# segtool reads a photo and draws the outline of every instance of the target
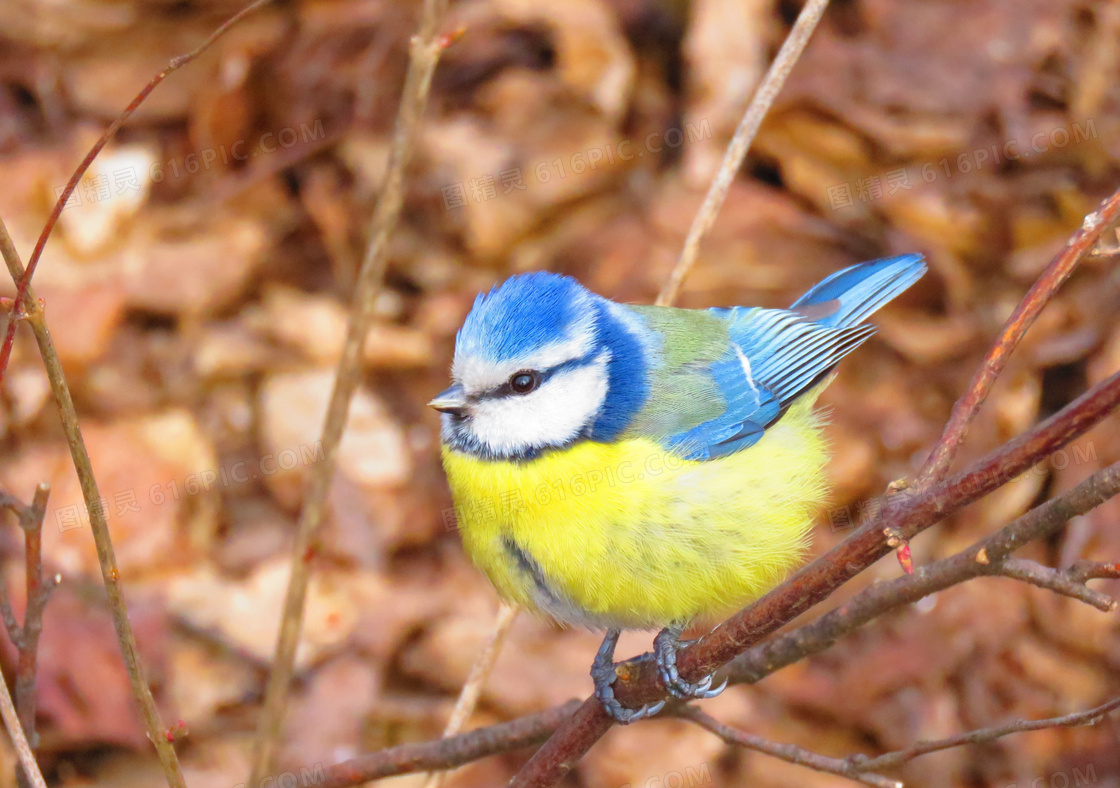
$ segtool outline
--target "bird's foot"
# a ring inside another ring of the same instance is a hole
[[[592,664],[591,673],[595,689],[595,694],[607,714],[618,723],[625,725],[658,714],[665,705],[665,701],[644,705],[639,709],[631,709],[624,706],[615,698],[612,686],[617,678],[617,674],[613,657],[619,634],[619,630],[608,630]]]
[[[679,675],[676,664],[677,652],[686,643],[679,640],[683,629],[678,626],[671,626],[662,630],[654,639],[654,653],[660,677],[666,688],[673,697],[684,700],[713,698],[723,692],[727,685],[726,679],[718,688],[711,689],[714,674],[708,675],[698,682],[688,682]]]

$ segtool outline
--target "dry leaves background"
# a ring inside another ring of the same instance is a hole
[[[384,164],[417,4],[386,0],[297,0],[252,16],[156,92],[97,162],[63,217],[35,282],[82,415],[147,667],[165,716],[190,730],[179,748],[191,788],[240,784],[286,583],[288,546],[344,331],[345,309]],[[437,419],[422,404],[443,386],[454,333],[477,291],[514,271],[545,268],[567,272],[616,300],[650,302],[667,274],[734,125],[798,6],[757,0],[567,0],[472,0],[452,6],[452,26],[466,31],[441,62],[389,269],[320,541],[282,764],[294,777],[367,750],[437,735],[494,615],[494,594],[461,554],[437,457]],[[922,250],[934,271],[882,316],[880,337],[850,361],[828,393],[836,508],[820,522],[814,549],[831,547],[861,515],[858,503],[916,468],[997,328],[1047,261],[1115,182],[1120,163],[1119,10],[1111,3],[853,0],[831,8],[765,125],[685,288],[683,305],[785,304],[818,278],[857,259]],[[1014,582],[991,579],[952,589],[756,686],[732,688],[708,709],[729,723],[835,755],[889,749],[1018,716],[1041,717],[1083,709],[1117,691],[1117,617]],[[91,142],[151,75],[241,7],[234,1],[9,0],[0,7],[0,211],[20,248],[30,248],[66,178]],[[46,561],[65,578],[46,612],[39,684],[43,763],[58,785],[155,785],[161,781],[128,692],[78,491],[36,351],[19,342],[2,396],[0,482],[20,496],[44,479],[54,485],[44,535]],[[1108,254],[1090,259],[1046,311],[1010,364],[967,444],[974,455],[1012,436],[1120,367],[1120,270]],[[830,786],[843,781],[729,748],[684,721],[659,721],[611,733],[577,769],[579,785],[613,787],[709,777],[714,785]],[[1091,781],[1120,786],[1120,730],[1110,725],[1029,734],[915,760],[901,776],[929,788]],[[521,617],[473,722],[497,721],[589,693],[587,667],[598,637]],[[1046,497],[1120,457],[1115,415],[1064,454],[915,542],[917,563],[955,551]],[[1120,504],[1115,500],[1076,522],[1034,556],[1061,564],[1120,556]],[[462,788],[503,784],[521,755],[466,766],[448,782]],[[21,542],[12,528],[0,533],[12,595],[22,594]],[[853,587],[900,571],[887,560]],[[647,636],[624,639],[622,652],[646,650]]]

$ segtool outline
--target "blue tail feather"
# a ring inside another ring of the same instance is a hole
[[[830,275],[807,292],[792,305],[791,309],[797,310],[805,307],[836,304],[833,312],[813,317],[814,322],[824,326],[841,327],[856,325],[915,283],[927,270],[921,254],[908,254],[857,264]]]

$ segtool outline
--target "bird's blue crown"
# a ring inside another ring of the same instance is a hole
[[[551,343],[564,339],[575,322],[586,319],[592,295],[573,278],[546,272],[534,272],[511,277],[486,293],[480,293],[457,336],[457,351],[494,362],[522,357]]]

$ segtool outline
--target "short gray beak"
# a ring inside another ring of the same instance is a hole
[[[466,408],[467,403],[465,394],[463,388],[458,383],[441,392],[427,404],[440,412],[459,415],[463,413]]]

